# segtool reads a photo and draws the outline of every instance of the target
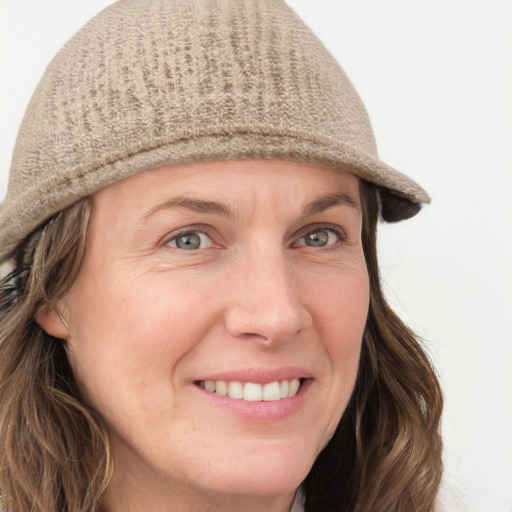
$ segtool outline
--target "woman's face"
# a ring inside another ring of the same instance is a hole
[[[293,492],[309,471],[316,457],[331,437],[347,405],[355,383],[369,300],[368,277],[360,238],[362,218],[358,179],[349,174],[312,165],[272,161],[232,161],[181,165],[143,173],[106,188],[95,195],[85,257],[75,284],[58,306],[69,331],[53,311],[37,319],[49,332],[65,339],[72,368],[87,401],[102,415],[110,431],[115,461],[114,481],[153,493],[169,488],[176,497],[190,492],[210,497],[234,494],[275,495]]]

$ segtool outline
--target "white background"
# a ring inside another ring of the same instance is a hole
[[[444,424],[446,473],[443,497],[445,511],[512,512],[512,175],[512,0],[288,0],[342,63],[364,100],[373,123],[382,159],[414,178],[433,196],[433,203],[414,219],[398,225],[383,225],[380,234],[381,263],[389,299],[405,320],[423,337],[439,371],[446,398]],[[0,0],[0,197],[4,196],[13,143],[27,103],[47,63],[59,48],[88,19],[111,0]]]

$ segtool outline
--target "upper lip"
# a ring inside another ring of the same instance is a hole
[[[194,380],[197,381],[229,381],[250,382],[263,384],[276,381],[311,378],[313,373],[306,368],[294,367],[283,367],[272,369],[254,368],[233,370],[218,372],[202,376]]]

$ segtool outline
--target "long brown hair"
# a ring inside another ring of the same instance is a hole
[[[59,214],[46,224],[35,247],[27,278],[14,299],[12,289],[3,285],[0,295],[0,509],[15,512],[92,512],[98,510],[102,494],[112,474],[112,462],[107,432],[100,418],[82,399],[75,383],[62,341],[47,335],[33,319],[40,307],[51,307],[69,290],[78,272],[83,257],[91,205],[90,199],[85,199]],[[306,512],[433,512],[442,473],[441,453],[442,445],[439,431],[442,397],[435,372],[417,337],[403,324],[386,303],[381,287],[376,251],[376,229],[379,212],[375,186],[362,183],[362,197],[364,210],[362,239],[370,280],[371,291],[369,313],[364,337],[358,377],[353,395],[334,436],[319,456],[303,484]]]
[[[33,262],[22,288],[13,294],[12,286],[3,284],[0,295],[0,510],[15,512],[81,512],[97,510],[99,500],[111,473],[110,448],[106,430],[97,416],[83,401],[73,378],[63,342],[48,335],[33,320],[40,307],[50,307],[69,290],[76,277],[84,254],[86,234],[91,207],[91,199],[84,199],[72,207],[58,214],[46,224],[31,256]],[[21,255],[27,249],[27,243],[18,250],[18,266],[22,266]]]
[[[370,306],[363,342],[358,378],[351,400],[331,441],[319,456],[304,483],[307,512],[434,512],[442,474],[442,443],[440,428],[443,399],[436,373],[418,338],[398,317],[387,304],[381,286],[377,255],[376,233],[379,213],[375,187],[363,182],[362,190],[363,218],[362,242],[370,281]]]

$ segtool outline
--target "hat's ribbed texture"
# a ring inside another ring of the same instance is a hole
[[[28,234],[51,215],[87,195],[138,172],[178,163],[236,159],[280,159],[313,162],[347,170],[417,204],[430,201],[427,193],[414,182],[378,160],[374,137],[364,106],[340,66],[311,31],[282,0],[121,0],[96,16],[69,41],[49,65],[30,102],[15,147],[7,196],[0,210],[0,259],[6,256]]]

